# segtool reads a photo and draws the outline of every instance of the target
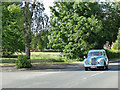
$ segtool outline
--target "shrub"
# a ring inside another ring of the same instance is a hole
[[[115,51],[110,49],[105,49],[108,57],[109,59],[120,58],[120,52],[119,51]]]
[[[22,55],[20,56],[18,56],[18,60],[16,60],[16,64],[17,68],[31,68],[32,66],[31,61],[26,59],[28,58],[27,57]]]

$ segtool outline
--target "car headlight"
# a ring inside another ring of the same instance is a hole
[[[84,62],[87,63],[87,60]]]
[[[91,64],[91,62],[88,63]]]

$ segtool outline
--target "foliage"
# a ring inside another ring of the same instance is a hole
[[[20,25],[21,21],[20,18],[22,18],[22,11],[20,7],[20,3],[7,2],[3,2],[2,5],[2,49],[3,55],[9,55],[14,53],[15,52],[19,52],[24,51],[24,44],[23,37],[23,33],[22,31],[23,27],[24,26]]]
[[[102,5],[103,13],[101,13],[105,16],[101,18],[103,27],[104,27],[102,31],[102,35],[103,39],[102,41],[105,41],[103,42],[108,41],[110,42],[111,45],[113,41],[114,43],[117,38],[118,32],[120,26],[119,21],[120,23],[120,8],[119,10],[120,6],[120,2],[114,2],[110,3],[109,1],[109,3],[105,2],[106,3],[102,3]]]
[[[31,62],[28,58],[27,60],[27,56],[18,56],[18,60],[16,60],[16,64],[17,68],[31,68],[32,66]]]
[[[73,59],[82,60],[83,56],[87,54],[87,52],[91,49],[101,49],[106,41],[107,40],[111,42],[115,40],[116,40],[116,36],[118,31],[119,26],[117,18],[118,16],[116,5],[115,3],[107,3],[89,2],[55,2],[53,7],[50,7],[52,14],[50,21],[50,41],[48,45],[48,47],[51,47],[55,49],[63,49],[63,54],[69,59]]]
[[[3,55],[2,58],[17,58],[19,56],[17,55]]]
[[[13,55],[3,55],[2,58],[18,58],[18,56],[24,56],[22,55],[17,55],[11,54]]]
[[[45,12],[44,14],[45,7],[44,9],[44,4],[41,2],[36,2],[33,15],[32,19],[33,17],[32,23],[32,27],[31,28],[33,29],[31,29],[33,33],[39,33],[44,30],[46,31],[48,27],[48,21],[49,19],[47,15],[46,14]]]
[[[46,41],[47,39],[45,34],[45,37],[41,36],[41,31],[42,29],[47,27],[48,25],[48,16],[44,13],[43,12],[45,9],[43,3],[40,3],[35,0],[32,1],[34,2],[26,2],[25,0],[24,4],[25,4],[23,8],[24,12],[24,26],[25,42],[25,46],[27,58],[30,59],[30,48],[33,47],[31,48],[36,48],[37,46],[43,48],[45,47],[42,45],[46,44]],[[34,46],[31,46],[31,42],[32,44]],[[37,40],[35,39],[37,36]],[[43,42],[43,38],[44,40],[45,42]]]
[[[32,39],[31,45],[31,49],[34,50],[34,49],[37,50],[41,50],[41,51],[47,48],[47,43],[49,42],[48,37],[48,31],[42,31],[39,33],[34,34],[34,35]]]
[[[113,45],[113,48],[119,50],[120,50],[120,33],[118,33],[118,35],[117,39]]]
[[[120,57],[120,51],[116,51],[109,49],[105,49],[108,57],[108,59],[117,59],[115,58],[119,59]]]
[[[98,5],[95,3],[77,3],[65,2],[61,2],[59,3],[55,3],[55,6],[50,8],[53,13],[51,17],[51,21],[50,22],[51,26],[50,33],[50,38],[49,47],[51,47],[55,49],[62,48],[63,50],[64,48],[63,53],[68,59],[77,59],[81,60],[84,54],[87,54],[88,50],[94,48],[102,48],[102,46],[103,45],[99,44],[99,40],[100,41],[102,37],[101,36],[102,24],[100,20],[96,19],[96,16],[92,16],[96,13],[94,12],[93,14],[88,12],[92,12],[88,9],[91,8],[96,7]],[[85,10],[86,4],[88,8]],[[98,10],[97,8],[96,11]],[[91,6],[92,5],[94,6]],[[71,7],[68,7],[69,6]],[[59,9],[56,9],[57,8]]]
[[[34,10],[33,16],[32,27],[33,36],[31,44],[31,49],[38,49],[36,50],[40,49],[44,49],[47,48],[48,38],[48,31],[47,30],[48,26],[48,22],[49,18],[48,17],[44,12],[45,9],[43,3],[36,2],[36,6]]]

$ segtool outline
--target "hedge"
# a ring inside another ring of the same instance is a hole
[[[18,58],[18,56],[24,56],[22,55],[2,55],[2,58]]]
[[[106,52],[109,59],[120,59],[120,51],[117,51],[109,49],[105,49]]]

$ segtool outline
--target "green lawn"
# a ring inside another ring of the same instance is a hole
[[[17,59],[18,58],[2,58],[2,60],[0,60],[0,63],[15,63]]]
[[[61,57],[57,54],[43,54],[39,53],[38,55],[34,54],[31,55],[31,59],[57,59]]]
[[[46,64],[44,65],[57,64],[68,64],[75,63],[79,63],[79,62],[71,60],[67,61],[63,60],[65,59],[60,56],[62,54],[59,52],[31,52],[31,61],[33,65],[36,64],[42,65]],[[17,58],[2,58],[2,60],[0,60],[0,66],[15,66],[15,61],[16,63]],[[13,55],[25,55],[25,53],[20,54],[22,53],[16,53]]]
[[[64,62],[63,58],[60,57],[60,53],[58,52],[31,52],[31,58],[32,64],[49,64],[58,63],[56,64],[60,63],[64,63]],[[18,58],[2,58],[2,60],[0,60],[0,64],[7,65],[7,64],[10,65],[14,65],[17,59]],[[22,53],[16,53],[13,55],[25,55],[25,53],[20,54]]]

